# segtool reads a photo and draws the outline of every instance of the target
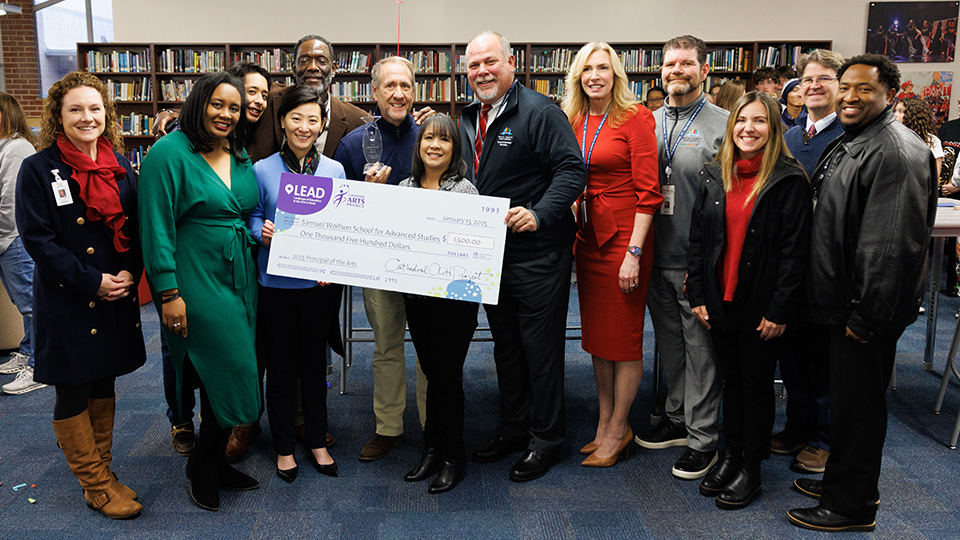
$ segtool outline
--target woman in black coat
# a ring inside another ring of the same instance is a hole
[[[723,379],[723,411],[725,446],[721,459],[700,484],[700,493],[715,497],[718,508],[735,509],[747,506],[761,491],[760,462],[769,456],[769,440],[774,421],[775,403],[773,382],[781,336],[798,311],[799,295],[807,258],[812,207],[809,183],[800,164],[792,158],[784,142],[778,102],[763,93],[749,92],[736,103],[729,118],[725,138],[715,161],[703,166],[700,193],[693,211],[687,289],[693,312],[711,333]]]
[[[35,263],[34,288],[35,336],[35,380],[56,387],[53,429],[70,467],[83,488],[86,503],[112,519],[136,516],[142,510],[135,491],[120,483],[110,469],[115,403],[114,378],[133,371],[145,363],[145,353],[136,294],[142,263],[137,224],[136,178],[126,158],[116,151],[124,149],[117,128],[116,115],[103,83],[89,73],[72,72],[52,86],[44,102],[38,153],[23,161],[17,184],[17,222],[23,243]]]

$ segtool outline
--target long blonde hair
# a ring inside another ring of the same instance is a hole
[[[583,90],[581,82],[581,75],[589,57],[594,51],[604,51],[608,53],[614,76],[613,80],[612,97],[608,119],[611,127],[617,127],[632,114],[636,112],[637,106],[636,96],[629,88],[627,76],[619,57],[615,50],[605,42],[589,42],[579,50],[569,68],[566,75],[564,94],[561,106],[572,126],[589,112],[589,99]]]
[[[728,194],[739,181],[737,176],[736,167],[739,151],[734,142],[733,132],[740,112],[744,107],[752,103],[759,102],[765,107],[769,132],[767,143],[763,150],[763,156],[754,186],[745,201],[745,205],[756,198],[771,175],[778,161],[782,158],[793,158],[783,138],[784,128],[780,118],[781,113],[778,102],[769,95],[756,91],[752,91],[745,94],[736,102],[728,118],[724,139],[715,159],[720,165],[724,190]]]

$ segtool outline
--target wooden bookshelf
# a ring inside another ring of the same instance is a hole
[[[131,161],[137,163],[153,141],[150,133],[154,116],[163,108],[177,108],[189,92],[194,81],[206,73],[220,70],[237,61],[252,61],[265,68],[276,82],[293,84],[294,52],[292,43],[78,43],[79,69],[92,72],[107,83],[116,104]],[[467,84],[465,51],[466,43],[446,44],[413,43],[400,45],[399,54],[414,63],[417,75],[415,98],[417,108],[428,105],[438,111],[458,116],[463,107],[473,101],[473,93]],[[816,48],[832,49],[832,41],[796,41],[786,42],[754,41],[750,42],[707,42],[708,58],[714,68],[705,82],[706,86],[729,79],[745,79],[748,88],[752,88],[752,71],[762,65],[793,65],[800,54]],[[517,59],[516,77],[521,83],[559,100],[562,95],[566,70],[582,43],[527,43],[512,45]],[[377,60],[397,53],[397,46],[386,44],[333,44],[338,70],[330,89],[332,95],[366,109],[374,108],[369,71]],[[663,42],[611,43],[623,62],[632,88],[640,100],[651,87],[659,86]]]

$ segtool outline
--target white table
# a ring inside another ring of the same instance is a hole
[[[929,270],[931,276],[929,288],[930,302],[927,315],[926,340],[922,368],[927,371],[933,371],[933,360],[936,331],[938,301],[943,260],[943,253],[946,237],[960,237],[960,201],[941,197],[938,202],[950,206],[938,206],[932,235],[934,242]]]

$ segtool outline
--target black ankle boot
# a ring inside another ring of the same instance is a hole
[[[452,489],[456,486],[463,477],[465,472],[465,460],[453,460],[443,459],[440,471],[436,478],[431,482],[428,489],[428,493],[433,494],[443,493]]]
[[[742,462],[740,453],[725,448],[719,462],[709,471],[699,485],[699,491],[702,495],[714,497],[735,477],[741,468]]]
[[[749,472],[745,469],[741,469],[737,475],[720,492],[716,498],[716,504],[718,508],[728,510],[740,509],[745,507],[761,493],[761,480],[759,472]]]
[[[187,476],[190,480],[190,494],[193,501],[196,505],[206,510],[215,511],[219,510],[220,499],[219,494],[218,468],[202,462],[198,452],[192,452],[188,460],[187,469]]]
[[[420,461],[417,466],[407,472],[404,476],[404,480],[408,482],[416,482],[425,480],[437,473],[441,466],[441,462],[437,448],[428,448],[423,453]]]

